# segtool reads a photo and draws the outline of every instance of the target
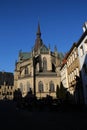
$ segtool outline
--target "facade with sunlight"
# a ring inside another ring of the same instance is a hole
[[[23,97],[27,95],[27,93],[31,90],[34,95],[38,98],[46,97],[48,95],[53,96],[51,97],[56,98],[56,87],[59,86],[60,86],[60,67],[63,56],[61,52],[61,54],[57,52],[57,48],[55,46],[54,48],[54,52],[51,51],[49,46],[48,48],[43,42],[41,38],[41,35],[40,26],[38,22],[38,28],[37,30],[35,44],[31,52],[24,52],[20,51],[19,54],[17,62],[15,64],[14,81],[14,85],[17,90],[19,88],[21,90],[22,94]]]

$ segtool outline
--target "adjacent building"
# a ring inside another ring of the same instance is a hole
[[[78,48],[78,52],[80,65],[80,69],[82,82],[83,91],[84,99],[84,103],[87,104],[87,23],[86,21],[83,27],[83,31],[84,31],[77,44]]]
[[[61,74],[61,81],[64,87],[68,89],[67,90],[73,98],[76,103],[80,103],[80,104],[84,103],[87,104],[87,22],[86,22],[83,27],[84,32],[83,33],[81,37],[80,38],[77,43],[74,43],[69,51],[65,57],[64,60],[63,64],[60,70]]]
[[[77,92],[78,92],[77,87],[76,83],[77,85],[76,77],[79,77],[80,76],[79,72],[80,74],[79,69],[80,71],[79,67],[79,63],[78,54],[77,44],[75,43],[74,43],[69,51],[66,55],[64,59],[65,63],[64,61],[63,64],[61,68],[61,81],[65,89],[66,87],[67,89],[67,93],[68,91],[71,96],[73,100],[74,99],[75,102],[77,102],[78,96]]]
[[[76,85],[76,76],[80,77],[78,76],[80,75],[79,72],[79,63],[78,54],[77,45],[78,44],[74,43],[71,48],[67,55],[66,59],[67,61],[67,69],[68,79],[68,83],[69,87],[68,85],[69,89],[69,92],[72,94],[74,94],[75,89]]]
[[[67,67],[67,62],[66,58],[67,54],[66,54],[63,60],[60,70],[61,80],[61,84],[62,82],[63,87],[67,89],[68,92],[69,90],[68,91],[69,87],[68,80]]]
[[[5,99],[9,99],[9,100],[13,99],[14,85],[14,77],[13,73],[7,72],[0,72],[0,100]]]

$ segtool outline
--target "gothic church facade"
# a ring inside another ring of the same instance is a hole
[[[51,51],[49,47],[46,46],[43,42],[41,38],[41,35],[40,26],[38,22],[38,28],[37,30],[35,43],[32,51],[30,52],[24,52],[20,51],[19,53],[18,60],[15,64],[14,79],[14,85],[17,90],[19,88],[21,90],[23,98],[25,96],[26,96],[29,91],[33,91],[31,92],[38,98],[46,97],[48,95],[53,96],[51,97],[56,98],[56,90],[57,86],[60,86],[60,71],[61,57],[59,53],[58,54],[57,50],[55,46],[54,52]]]

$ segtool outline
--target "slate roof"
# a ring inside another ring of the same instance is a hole
[[[77,46],[79,46],[81,42],[82,42],[85,37],[86,35],[87,37],[87,29],[82,35],[78,41],[77,44]]]
[[[21,61],[31,58],[31,52],[20,52],[19,55],[19,61]]]
[[[40,52],[43,53],[49,53],[49,49],[46,47],[47,46],[43,44],[40,48]]]
[[[6,84],[6,85],[11,86],[13,86],[14,82],[14,77],[13,73],[7,72],[0,72],[0,85],[4,85],[4,81]]]

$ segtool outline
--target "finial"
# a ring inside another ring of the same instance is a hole
[[[54,51],[57,52],[57,48],[55,44],[54,49]]]

